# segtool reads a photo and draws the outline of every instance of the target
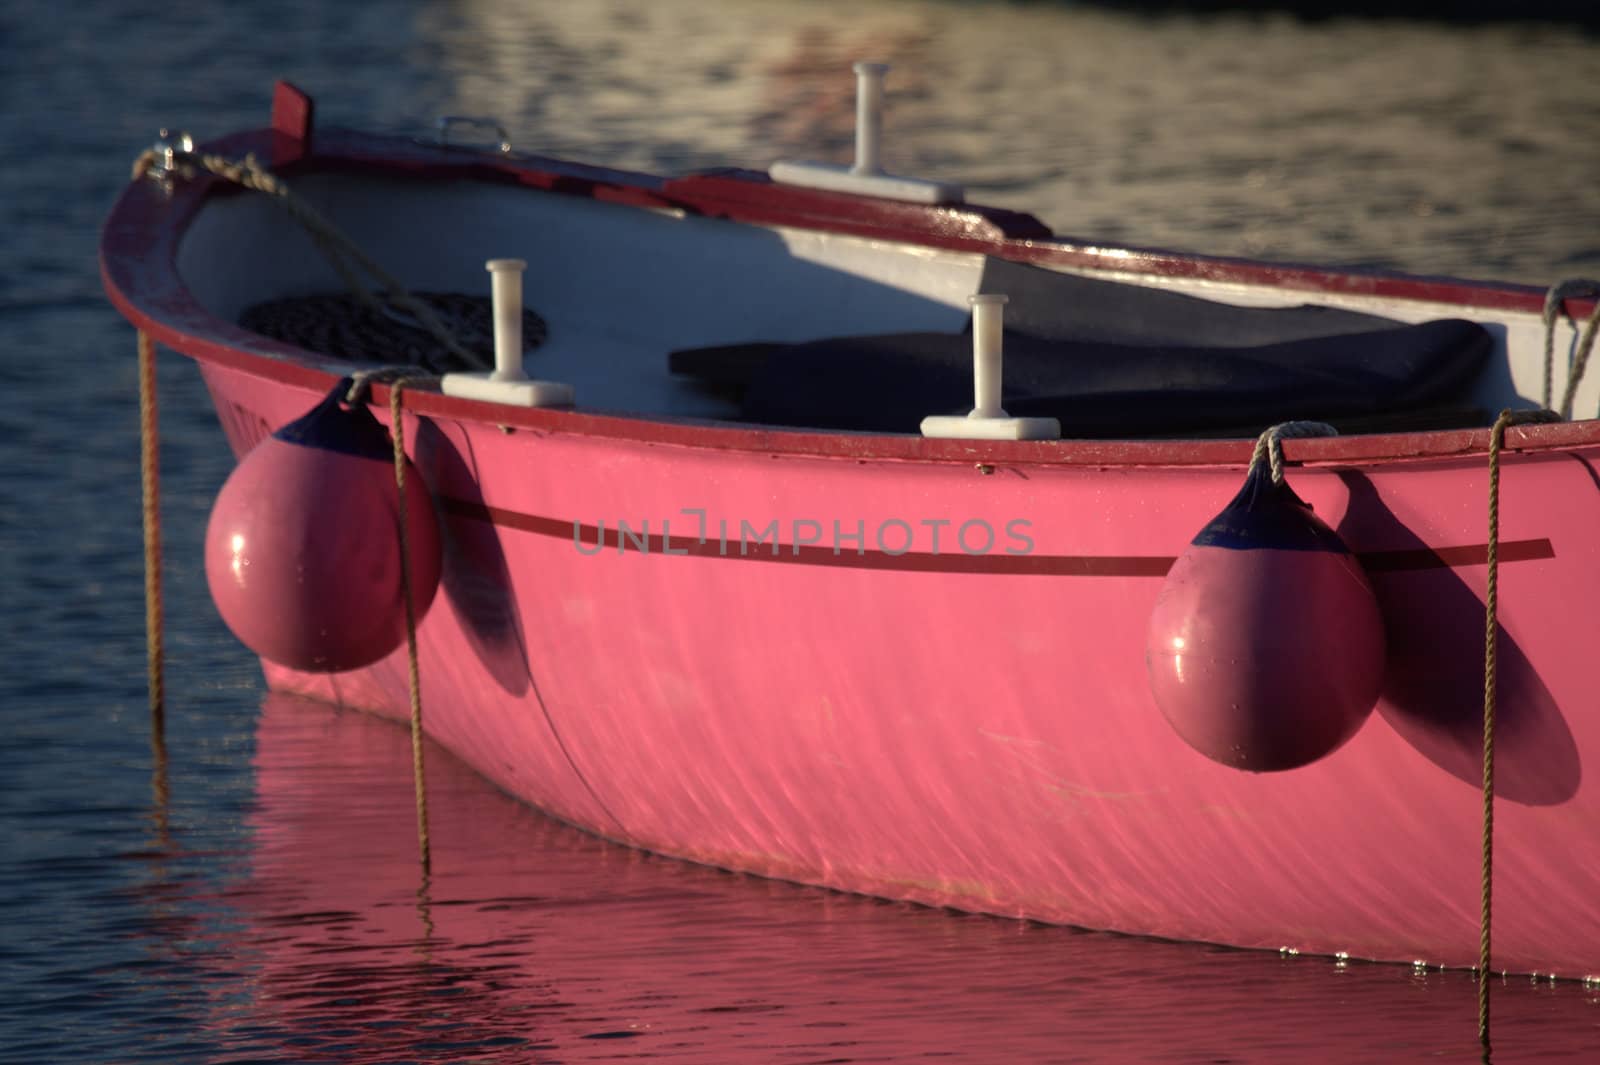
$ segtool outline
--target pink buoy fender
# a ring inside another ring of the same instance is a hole
[[[348,406],[343,400],[351,382],[346,378],[310,413],[278,430],[248,453],[225,483],[211,510],[205,545],[206,574],[213,599],[226,624],[243,643],[268,661],[307,672],[343,672],[373,663],[399,648],[407,635],[400,564],[401,543],[393,445],[388,433],[365,406]],[[432,502],[422,479],[408,468],[406,505],[410,579],[416,616],[420,620],[435,596],[441,568],[441,538]]]
[[[1335,751],[1358,731],[1379,698],[1385,659],[1385,638],[1379,606],[1361,565],[1336,534],[1280,479],[1275,482],[1266,462],[1256,462],[1236,498],[1202,530],[1170,570],[1149,624],[1146,661],[1154,701],[1181,737],[1199,752],[1224,765],[1251,771],[1279,771],[1305,766]]]

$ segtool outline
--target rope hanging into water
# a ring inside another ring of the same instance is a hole
[[[1489,448],[1488,532],[1486,554],[1484,702],[1482,734],[1483,746],[1481,888],[1478,1007],[1478,1031],[1480,1042],[1487,1050],[1489,1044],[1490,1022],[1489,986],[1491,953],[1494,787],[1494,737],[1497,687],[1498,559],[1500,492],[1500,459],[1506,429],[1513,425],[1560,421],[1560,416],[1549,410],[1503,410],[1491,429]]]
[[[401,589],[405,610],[408,661],[408,681],[414,780],[421,865],[424,877],[431,875],[431,851],[429,838],[422,721],[423,707],[421,696],[415,613],[410,568],[406,494],[406,461],[402,410],[404,388],[409,379],[401,378],[390,385],[391,434],[394,447],[394,464],[398,503]]]
[[[344,398],[351,404],[365,402],[372,382],[388,381],[395,483],[397,488],[397,510],[401,587],[406,625],[410,719],[413,761],[413,780],[417,815],[420,861],[424,884],[431,875],[431,849],[424,760],[423,705],[421,693],[416,617],[410,564],[406,486],[406,461],[403,414],[403,392],[405,388],[435,381],[432,377],[409,375],[407,369],[390,367],[356,373]]]
[[[164,760],[164,651],[163,638],[164,616],[162,593],[159,488],[159,448],[155,342],[142,330],[137,334],[140,407],[140,431],[147,651],[147,675],[153,751],[158,761]]]
[[[1250,464],[1252,470],[1263,460],[1269,461],[1273,484],[1281,484],[1284,479],[1284,460],[1282,452],[1281,440],[1288,438],[1306,438],[1338,435],[1338,431],[1332,426],[1322,422],[1310,421],[1290,421],[1275,425],[1262,432],[1257,440]]]
[[[1488,1048],[1490,1035],[1490,980],[1493,866],[1494,762],[1494,733],[1496,693],[1497,601],[1500,453],[1511,412],[1504,410],[1492,427],[1489,454],[1489,517],[1486,556],[1486,614],[1484,704],[1482,723],[1482,825],[1480,923],[1478,1007],[1478,1035],[1481,1044]]]
[[[188,179],[201,169],[242,187],[265,193],[277,199],[308,233],[359,301],[377,314],[384,310],[361,281],[356,266],[365,271],[383,287],[386,298],[409,314],[450,353],[477,369],[492,369],[492,361],[463,347],[428,305],[412,296],[400,281],[384,269],[306,201],[292,194],[283,182],[260,165],[252,152],[241,161],[206,153],[174,152],[174,172]],[[158,163],[158,153],[150,148],[138,156],[131,171],[135,181],[145,177]]]
[[[1571,418],[1576,393],[1585,373],[1600,325],[1600,281],[1584,279],[1571,279],[1554,284],[1547,293],[1543,311],[1544,339],[1544,363],[1543,406],[1552,408],[1553,391],[1554,336],[1557,318],[1565,299],[1587,297],[1595,299],[1595,306],[1577,341],[1569,367],[1567,382],[1559,409],[1562,418]]]

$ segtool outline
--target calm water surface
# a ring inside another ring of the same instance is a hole
[[[436,750],[430,762],[436,874],[424,892],[416,869],[406,733],[372,718],[264,695],[258,671],[211,611],[197,559],[206,511],[230,460],[195,375],[174,355],[161,364],[169,661],[169,767],[153,772],[144,699],[133,333],[103,302],[94,267],[96,230],[134,155],[165,124],[208,135],[264,122],[271,79],[287,75],[317,96],[323,122],[425,132],[439,113],[496,114],[527,147],[628,167],[678,169],[850,155],[851,59],[891,60],[890,167],[968,183],[974,197],[1035,212],[1061,231],[1138,243],[1524,281],[1600,275],[1600,113],[1592,104],[1600,44],[1567,28],[1225,17],[1147,19],[1067,4],[615,0],[341,4],[283,0],[268,4],[0,3],[0,387],[0,647],[0,1053],[1,1062],[489,1061],[1476,1061],[1471,977],[1159,943],[917,909],[733,876],[615,848],[539,817]],[[1600,989],[1515,978],[1496,988],[1496,1061],[1600,1061]]]

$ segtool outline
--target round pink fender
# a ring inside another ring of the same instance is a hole
[[[1264,462],[1252,468],[1239,495],[1202,530],[1169,572],[1151,618],[1145,661],[1154,700],[1180,736],[1199,752],[1222,764],[1253,771],[1286,770],[1306,765],[1333,752],[1355,734],[1375,706],[1384,674],[1385,646],[1382,618],[1374,594],[1356,557],[1285,483],[1274,484]]]
[[[406,637],[402,594],[398,502],[390,437],[365,407],[345,407],[342,398],[350,383],[344,380],[318,407],[261,442],[246,455],[220,491],[210,515],[205,544],[206,573],[213,601],[232,632],[257,654],[275,663],[309,672],[339,672],[369,665],[394,651]],[[406,479],[410,579],[416,616],[419,622],[435,596],[441,568],[440,534],[429,493],[412,468]]]

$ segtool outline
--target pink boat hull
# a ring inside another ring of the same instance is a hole
[[[1390,635],[1384,699],[1358,736],[1327,759],[1291,773],[1256,775],[1221,767],[1190,749],[1165,721],[1143,682],[1147,624],[1167,565],[1236,489],[1243,468],[1067,468],[1021,464],[993,469],[686,448],[428,419],[407,429],[417,465],[436,493],[447,541],[442,591],[418,634],[427,731],[507,791],[570,823],[633,846],[730,869],[932,905],[1171,938],[1453,966],[1473,965],[1478,952],[1484,463],[1468,459],[1296,471],[1293,485],[1367,562]],[[1592,447],[1508,458],[1503,485],[1494,949],[1497,968],[1584,977],[1600,966],[1592,890],[1600,869],[1600,790],[1583,780],[1580,752],[1600,750],[1585,655],[1596,634],[1581,608],[1600,596],[1599,503]],[[313,675],[265,665],[271,687],[404,718],[408,708],[405,654],[352,674]],[[264,389],[248,373],[202,367],[236,451],[314,403],[313,391]],[[998,532],[991,552],[968,554],[950,536],[975,518]],[[740,521],[760,532],[776,519],[779,543],[738,544]],[[864,555],[847,535],[834,555],[832,523],[866,530]],[[618,520],[653,537],[617,543]],[[1019,518],[1032,551],[1003,534]]]
[[[1309,299],[1417,320],[1456,316],[1484,321],[1498,350],[1476,398],[1485,409],[1528,405],[1544,293],[1524,287],[1317,270],[1089,245],[1050,236],[1034,219],[981,208],[924,207],[785,188],[738,173],[667,179],[336,132],[312,136],[309,99],[280,84],[272,130],[229,137],[216,150],[290,166],[316,156],[307,180],[418,282],[460,292],[482,281],[483,248],[534,246],[553,330],[540,365],[582,377],[577,409],[531,410],[415,389],[406,396],[408,446],[443,523],[441,587],[418,632],[426,730],[504,790],[565,821],[626,844],[724,868],[920,903],[1175,939],[1451,966],[1478,961],[1488,431],[1481,427],[1293,441],[1290,483],[1360,558],[1382,614],[1387,653],[1378,708],[1348,743],[1301,770],[1250,775],[1194,752],[1168,724],[1147,688],[1145,656],[1152,609],[1171,563],[1240,487],[1250,440],[977,441],[775,429],[695,406],[663,367],[673,347],[878,330],[958,329],[981,255],[1275,305]],[[1579,978],[1600,975],[1600,789],[1583,770],[1600,752],[1591,655],[1600,644],[1600,420],[1512,429],[1501,488],[1493,967]],[[315,288],[315,250],[282,238],[283,219],[204,180],[130,185],[107,224],[101,258],[110,297],[142,330],[197,359],[236,455],[313,407],[348,367],[233,325],[253,301]],[[270,687],[402,719],[409,707],[404,650],[356,672],[312,675],[264,664]],[[1577,392],[1583,410],[1600,401],[1593,380]],[[432,229],[397,233],[396,216]]]

